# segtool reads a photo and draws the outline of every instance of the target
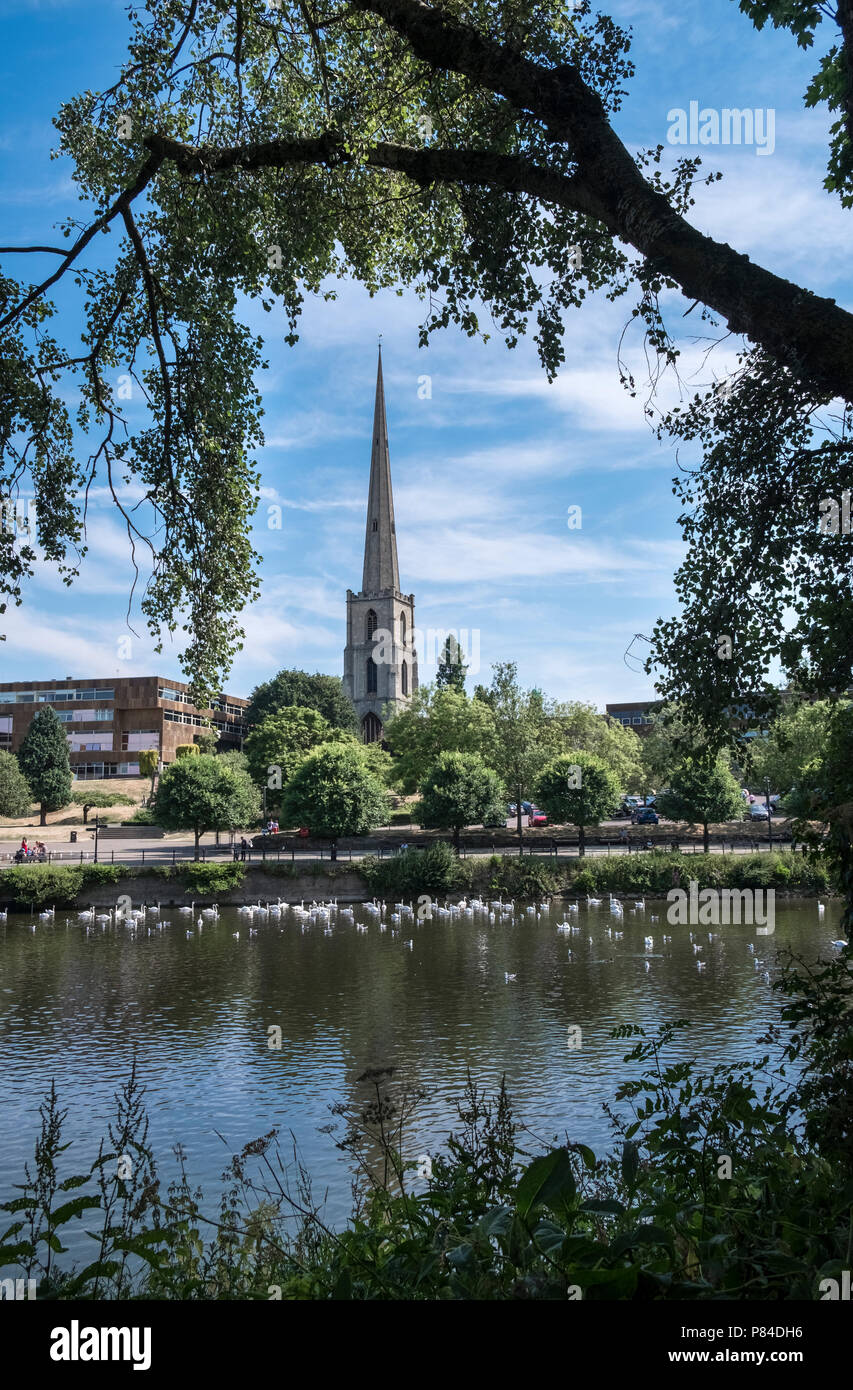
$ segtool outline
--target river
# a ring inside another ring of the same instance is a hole
[[[628,1073],[622,1060],[631,1043],[609,1036],[619,1023],[654,1029],[664,1020],[691,1020],[678,1051],[709,1067],[756,1056],[755,1039],[780,1012],[772,987],[778,949],[793,948],[809,958],[831,954],[841,908],[831,902],[821,917],[815,899],[776,903],[775,932],[764,936],[747,924],[694,929],[666,925],[666,904],[647,902],[644,910],[614,918],[606,902],[571,913],[575,933],[556,930],[566,915],[563,904],[504,912],[390,921],[357,907],[351,916],[301,920],[292,910],[254,923],[231,907],[199,924],[169,908],[133,932],[124,924],[82,924],[75,913],[58,911],[53,922],[12,915],[0,930],[0,1116],[0,1195],[7,1201],[33,1154],[40,1103],[52,1078],[68,1115],[65,1137],[73,1141],[63,1174],[85,1171],[113,1111],[112,1097],[136,1058],[162,1178],[178,1171],[172,1148],[180,1142],[193,1184],[200,1183],[212,1212],[218,1198],[219,1177],[232,1152],[275,1127],[293,1134],[318,1191],[328,1189],[327,1217],[341,1222],[350,1209],[351,1160],[336,1148],[329,1107],[336,1101],[359,1102],[367,1093],[358,1079],[367,1068],[393,1066],[398,1079],[428,1090],[409,1132],[409,1157],[434,1150],[454,1121],[453,1097],[461,1094],[467,1072],[492,1089],[505,1073],[517,1117],[543,1142],[566,1135],[601,1152],[612,1135],[602,1107]]]

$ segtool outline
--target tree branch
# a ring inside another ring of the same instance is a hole
[[[155,176],[163,161],[163,157],[152,153],[141,168],[132,184],[122,192],[112,205],[84,231],[64,257],[62,263],[54,273],[39,285],[33,288],[29,294],[0,319],[0,330],[10,325],[33,303],[57,282],[78,256],[99,232],[107,227],[116,216],[128,210],[132,202],[147,186]]]
[[[836,305],[751,263],[748,258],[698,232],[647,182],[611,126],[603,103],[572,64],[548,69],[419,0],[351,0],[355,9],[375,13],[406,40],[417,57],[434,69],[458,72],[544,122],[555,139],[566,141],[591,196],[598,199],[620,237],[638,250],[656,270],[677,282],[689,299],[698,299],[724,316],[732,332],[744,334],[765,348],[797,376],[829,394],[853,400],[853,316]]]
[[[522,156],[503,155],[487,151],[422,148],[379,142],[368,151],[364,162],[372,168],[404,173],[422,187],[434,182],[473,184],[524,193],[604,221],[605,211],[589,193],[583,179],[547,169]],[[286,167],[292,164],[319,164],[331,168],[360,167],[362,158],[349,154],[336,136],[326,134],[319,136],[254,143],[233,147],[190,146],[160,135],[146,136],[145,145],[163,161],[172,162],[182,173],[209,175],[238,167],[244,171]]]

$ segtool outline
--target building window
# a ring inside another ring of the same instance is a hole
[[[377,533],[378,529],[378,520],[374,519],[372,523],[372,531]]]
[[[126,730],[122,732],[121,745],[122,751],[135,751],[159,750],[159,734],[155,731],[130,731]]]
[[[378,626],[378,620],[376,612],[372,609],[367,612],[366,625],[366,638],[369,642],[373,638]]]
[[[380,720],[375,713],[370,712],[364,718],[362,722],[362,735],[364,743],[372,743],[380,741],[382,737],[382,725]]]
[[[404,613],[400,613],[400,631],[401,643],[405,648],[406,640],[406,634],[407,630],[406,625],[406,618]]]
[[[368,695],[377,693],[377,667],[375,662],[372,657],[368,657],[366,664],[366,686]]]
[[[401,669],[401,691],[404,696],[408,696],[408,670],[407,663],[403,661]]]

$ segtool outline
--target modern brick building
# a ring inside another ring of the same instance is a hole
[[[185,684],[155,676],[76,680],[70,676],[61,680],[7,683],[0,691],[0,749],[16,752],[38,707],[49,703],[67,728],[71,768],[77,780],[139,775],[138,752],[156,748],[164,766],[174,761],[176,745],[190,742],[211,723],[219,733],[219,748],[240,748],[245,732],[244,714],[248,701],[237,696],[221,695],[210,710],[200,711],[190,702]]]

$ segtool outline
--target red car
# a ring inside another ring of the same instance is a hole
[[[548,822],[546,814],[537,808],[534,807],[531,812],[529,818],[531,826],[542,826],[547,825]]]

